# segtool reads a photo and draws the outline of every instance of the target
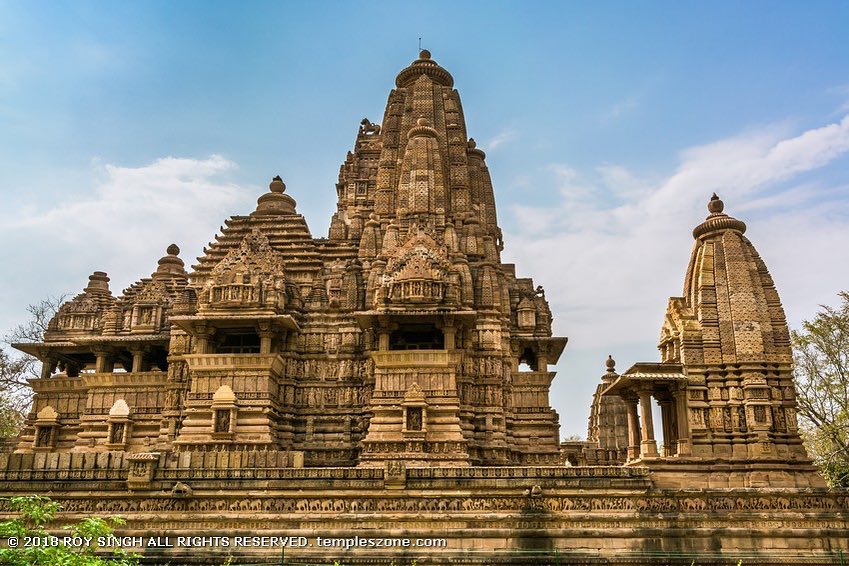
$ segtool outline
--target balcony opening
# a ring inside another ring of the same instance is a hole
[[[520,357],[518,371],[523,372],[533,372],[537,371],[538,363],[537,357],[531,348],[525,348]]]
[[[243,354],[260,353],[260,337],[253,329],[234,330],[219,333],[215,342],[215,353],[222,354]]]
[[[433,324],[402,324],[399,328],[392,332],[390,336],[390,350],[440,350],[444,349],[444,333]]]

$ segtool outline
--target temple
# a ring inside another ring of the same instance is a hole
[[[283,451],[311,466],[383,466],[386,460],[402,460],[416,466],[455,465],[556,464],[559,458],[559,424],[547,396],[566,338],[551,337],[551,314],[541,287],[516,276],[514,265],[501,263],[502,238],[484,153],[468,138],[460,100],[451,76],[426,53],[398,75],[380,127],[364,119],[342,167],[336,187],[338,202],[327,238],[314,238],[278,176],[250,215],[231,217],[188,274],[173,244],[153,274],[114,297],[105,273],[95,271],[83,293],[61,307],[42,343],[16,345],[43,360],[43,378],[32,383],[37,396],[17,452],[185,451]]]
[[[611,356],[591,402],[587,441],[561,443],[558,417],[548,392],[568,339],[552,335],[552,315],[543,288],[500,259],[504,246],[485,154],[468,135],[458,92],[451,74],[424,52],[397,75],[381,124],[362,120],[335,187],[338,199],[326,239],[313,236],[281,178],[275,176],[251,213],[230,217],[189,271],[172,243],[152,273],[115,296],[106,273],[94,271],[82,293],[60,307],[41,342],[14,345],[42,361],[41,378],[31,380],[35,400],[13,453],[0,456],[0,484],[5,494],[50,490],[69,517],[106,512],[127,516],[126,534],[176,529],[198,535],[247,534],[445,536],[449,547],[405,555],[426,563],[541,564],[559,552],[581,557],[582,564],[677,564],[674,551],[689,565],[694,551],[762,556],[765,564],[797,564],[787,549],[805,550],[805,564],[830,564],[835,551],[846,548],[848,495],[828,490],[806,453],[799,436],[788,327],[774,283],[739,220],[727,215],[716,194],[709,202],[709,217],[697,227],[682,297],[670,298],[661,332],[659,361],[634,364],[620,375]],[[337,555],[347,563],[391,564],[399,558],[391,551],[345,550]],[[210,564],[235,552],[242,560],[267,560],[278,548],[210,549]],[[746,526],[746,536],[717,536],[717,514]],[[188,557],[192,549],[144,549],[146,557],[176,560]],[[309,559],[328,558],[313,547],[294,552]]]

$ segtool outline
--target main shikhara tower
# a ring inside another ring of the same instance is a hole
[[[189,274],[172,245],[153,274],[113,297],[105,273],[95,272],[83,293],[61,307],[42,343],[19,345],[45,362],[42,379],[33,382],[37,400],[17,451],[86,452],[276,452],[275,461],[311,466],[383,466],[388,459],[412,466],[470,466],[556,464],[559,459],[559,418],[549,405],[549,387],[566,339],[551,336],[551,313],[542,289],[501,261],[502,239],[485,155],[468,136],[460,99],[451,75],[422,50],[419,58],[398,74],[380,126],[364,119],[339,174],[337,207],[326,238],[314,238],[278,176],[249,215],[231,217]]]

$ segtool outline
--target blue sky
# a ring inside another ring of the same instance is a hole
[[[316,237],[325,234],[334,205],[337,171],[364,115],[379,122],[396,73],[417,56],[418,38],[453,75],[462,98],[469,131],[487,153],[506,241],[505,258],[546,287],[558,333],[571,337],[552,393],[565,433],[586,434],[587,404],[609,352],[623,369],[635,361],[656,359],[654,347],[668,296],[680,293],[692,240],[689,230],[706,215],[705,203],[715,189],[726,202],[726,210],[749,223],[749,235],[770,267],[793,326],[849,285],[849,56],[849,4],[842,2],[296,2],[0,2],[0,262],[0,327],[7,328],[25,318],[25,305],[49,294],[78,291],[95,268],[110,272],[113,293],[152,271],[168,243],[179,242],[185,259],[196,257],[228,215],[248,213],[272,176],[281,174]]]

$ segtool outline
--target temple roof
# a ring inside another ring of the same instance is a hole
[[[684,286],[684,305],[671,305],[670,320],[692,317],[699,323],[704,351],[704,363],[733,363],[758,360],[791,363],[792,357],[785,314],[773,281],[764,262],[749,239],[744,236],[746,228],[744,223],[724,213],[724,203],[714,194],[708,205],[710,214],[693,232],[696,241],[692,252]],[[671,331],[663,330],[662,336]]]

